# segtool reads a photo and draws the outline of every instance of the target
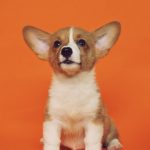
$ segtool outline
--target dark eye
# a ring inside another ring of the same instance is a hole
[[[54,48],[59,48],[61,46],[61,42],[57,40],[57,41],[54,42]]]
[[[86,41],[83,39],[79,39],[77,43],[80,47],[84,47],[86,45]]]

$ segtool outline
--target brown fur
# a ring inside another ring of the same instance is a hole
[[[77,73],[81,71],[87,71],[91,70],[96,62],[96,52],[94,46],[94,42],[93,37],[90,32],[85,31],[82,29],[78,28],[74,28],[74,39],[76,43],[79,39],[84,39],[86,42],[86,46],[82,48],[80,48],[81,56],[81,66],[77,72]],[[56,32],[56,33],[51,35],[51,44],[49,54],[49,61],[55,72],[64,73],[66,76],[66,72],[63,71],[58,64],[59,64],[59,62],[58,57],[62,47],[65,45],[67,45],[69,41],[68,36],[70,28],[64,28],[66,29],[61,29],[61,30]],[[55,40],[60,40],[62,43],[61,47],[57,49],[53,48],[53,44]],[[74,73],[73,75],[75,75]]]
[[[41,56],[38,54],[40,58],[47,60],[48,60],[53,69],[55,73],[60,73],[65,75],[69,77],[75,76],[77,74],[82,71],[90,71],[94,66],[97,60],[107,54],[110,48],[116,41],[119,36],[120,32],[120,25],[113,22],[100,28],[99,28],[93,32],[88,32],[82,29],[78,28],[74,28],[74,31],[73,38],[76,43],[79,39],[83,39],[86,41],[86,45],[82,47],[79,47],[80,51],[81,64],[79,68],[72,73],[70,74],[63,70],[60,66],[59,57],[62,47],[68,44],[69,40],[69,33],[70,27],[59,30],[56,32],[52,34],[50,34],[39,29],[32,27],[25,27],[23,31],[24,35],[24,38],[26,42],[33,50],[37,55],[35,48],[36,49],[33,37],[35,35],[41,40],[48,44],[49,46],[49,50],[47,54],[48,55]],[[102,102],[101,102],[98,107],[98,108],[95,113],[96,115],[95,120],[94,118],[93,123],[98,124],[103,123],[104,127],[104,133],[102,141],[104,147],[108,147],[110,141],[116,138],[118,139],[119,137],[117,130],[113,122],[109,116],[108,116],[104,106]],[[99,38],[104,36],[108,32],[109,32],[110,40],[110,44],[106,50],[101,52],[98,48],[94,48],[96,43]],[[73,128],[74,131],[74,124],[79,121],[83,119],[78,116],[77,118],[73,116],[73,117],[65,121],[69,121],[70,127],[70,129],[68,129],[69,133],[70,134]],[[54,43],[57,39],[58,40],[62,43],[60,47],[58,48],[54,48]],[[51,116],[48,113],[48,108],[46,108],[45,119],[46,120],[51,120]],[[83,133],[84,132],[82,126],[81,129],[81,133]],[[67,133],[67,132],[62,133],[62,135],[68,134]],[[68,150],[68,148],[64,147],[64,149]],[[109,28],[113,29],[109,31]]]

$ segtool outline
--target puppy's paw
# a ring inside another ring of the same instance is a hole
[[[58,145],[56,145],[44,144],[44,146],[43,150],[60,150],[60,146]]]
[[[122,146],[118,139],[113,139],[109,144],[107,149],[110,150],[121,150],[122,148]]]
[[[94,144],[90,145],[92,144],[86,145],[85,150],[101,150],[101,146],[100,142],[96,144]]]

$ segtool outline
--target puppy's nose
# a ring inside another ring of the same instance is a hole
[[[69,47],[64,47],[61,52],[61,53],[65,58],[69,58],[72,54],[72,49]]]

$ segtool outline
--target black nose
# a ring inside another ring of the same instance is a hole
[[[64,47],[61,52],[61,53],[65,58],[69,58],[72,54],[72,49],[69,47]]]

